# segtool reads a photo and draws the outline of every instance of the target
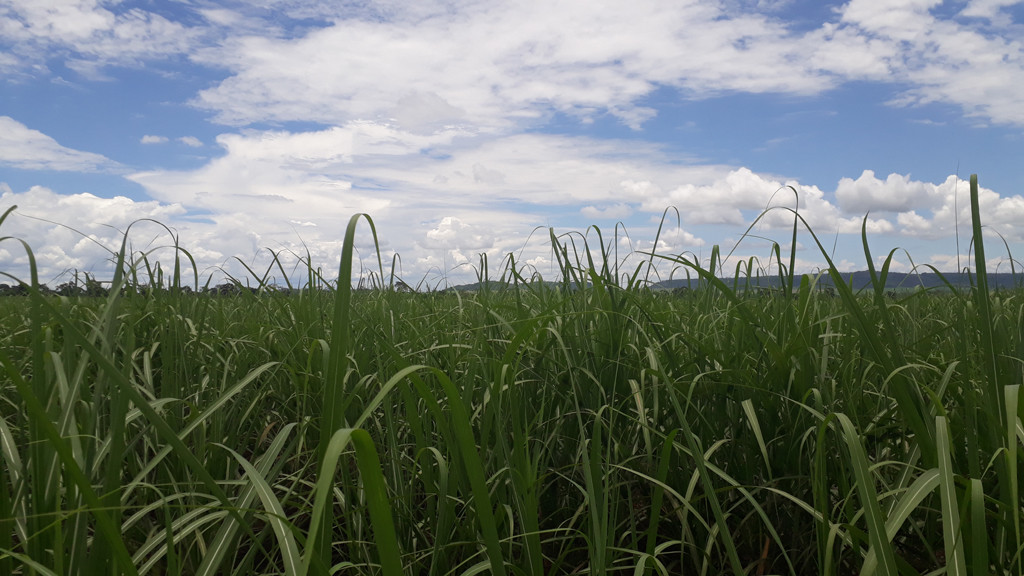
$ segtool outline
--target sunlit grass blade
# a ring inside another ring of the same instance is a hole
[[[967,574],[967,569],[964,552],[962,527],[960,521],[958,502],[950,452],[951,440],[946,417],[941,415],[936,417],[936,425],[939,473],[943,532],[947,572],[961,576]]]
[[[246,525],[232,508],[227,496],[210,473],[178,436],[176,432],[110,359],[102,354],[97,348],[81,331],[72,320],[54,311],[51,304],[39,299],[42,308],[47,309],[65,330],[66,337],[82,348],[90,356],[97,366],[116,386],[117,393],[125,395],[132,404],[144,414],[150,425],[154,426],[163,440],[172,446],[176,455],[183,460],[192,472],[197,475],[203,484],[244,526]]]
[[[674,441],[678,431],[673,429],[666,437],[660,452],[656,480],[651,497],[651,510],[649,522],[646,534],[646,552],[648,556],[654,557],[656,548],[658,544],[657,537],[665,491],[664,486],[669,472]]]
[[[339,459],[350,441],[355,447],[357,464],[371,517],[382,571],[385,576],[402,576],[403,569],[388,498],[377,452],[368,433],[360,429],[342,429],[332,435],[318,471],[312,515],[312,520],[307,537],[299,575],[307,574],[316,556],[323,557],[322,547],[330,548],[330,543],[319,541],[322,530],[318,524],[328,517],[328,503],[333,497],[332,486]]]
[[[25,475],[24,466],[12,433],[5,419],[0,417],[0,456],[2,456],[5,480],[6,485],[10,490],[7,494],[7,516],[3,517],[8,523],[3,532],[9,537],[17,536],[22,545],[28,540],[27,515],[27,504],[25,500]]]
[[[1005,420],[1005,467],[1008,484],[1005,489],[1008,494],[1007,502],[1020,503],[1019,469],[1018,465],[1020,446],[1016,433],[1022,422],[1018,414],[1020,399],[1020,385],[1009,385],[1004,387],[1004,405],[1006,413]],[[1021,530],[1021,510],[1019,506],[1009,506],[1006,511],[1010,526],[1009,530],[1012,536],[1012,547],[1019,550],[1024,546]],[[1014,563],[1019,575],[1024,569],[1024,562],[1018,557]],[[985,563],[987,567],[987,554]],[[976,528],[975,534],[979,533]]]
[[[989,557],[989,544],[986,527],[986,517],[987,511],[983,484],[981,479],[970,478],[969,490],[971,523],[971,548],[970,569],[965,572],[971,574],[982,574],[991,573]]]
[[[230,448],[221,446],[235,458],[245,471],[246,477],[252,484],[266,511],[266,519],[272,526],[277,539],[283,563],[284,573],[288,576],[298,576],[300,572],[301,559],[299,549],[292,532],[293,528],[287,517],[281,504],[261,472],[245,458]]]
[[[278,362],[267,362],[249,371],[246,375],[216,398],[179,431],[177,436],[182,442],[195,431],[206,425],[220,413],[240,393],[256,381],[268,371],[278,365]],[[136,489],[142,485],[144,477],[165,458],[176,451],[175,444],[170,444],[160,450],[147,461],[140,471],[138,476],[125,488],[125,497],[129,496]],[[150,405],[150,409],[155,409],[168,401],[156,402]],[[143,414],[147,412],[140,407],[134,409]]]
[[[898,571],[892,546],[888,539],[885,523],[882,515],[874,480],[861,439],[849,418],[844,414],[835,414],[835,418],[839,422],[841,434],[847,446],[851,465],[855,474],[858,496],[867,521],[867,527],[871,550],[873,550],[878,560],[878,572],[884,576],[896,576]]]
[[[900,530],[922,502],[938,488],[940,483],[940,474],[937,467],[926,471],[916,478],[899,499],[895,501],[892,509],[885,521],[886,536],[891,543]],[[877,557],[872,549],[866,556],[862,568],[862,573],[872,573],[877,565]]]
[[[753,402],[749,399],[745,399],[740,403],[746,416],[749,428],[753,432],[762,456],[769,480],[772,478],[771,463],[761,427],[754,409]]]
[[[196,576],[211,576],[217,573],[221,564],[227,555],[232,542],[241,526],[230,517],[222,525],[210,545],[208,551],[196,572]],[[272,479],[271,469],[275,467],[289,437],[298,424],[289,422],[276,436],[268,449],[256,466],[256,470],[262,478]],[[256,496],[255,484],[248,484],[235,502],[238,510],[248,510],[253,500]]]

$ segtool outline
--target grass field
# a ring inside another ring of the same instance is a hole
[[[976,181],[972,178],[976,283],[972,289],[884,293],[888,259],[872,288],[854,293],[833,269],[834,291],[816,290],[816,278],[776,270],[786,288],[768,293],[743,290],[751,269],[737,275],[672,256],[667,261],[700,278],[700,289],[677,294],[646,289],[644,266],[623,272],[552,234],[562,273],[557,283],[532,282],[509,264],[475,292],[398,293],[381,270],[376,290],[351,290],[353,232],[369,220],[354,216],[348,228],[336,289],[321,281],[287,292],[266,289],[227,296],[185,291],[178,266],[156,283],[150,264],[122,251],[118,275],[106,295],[45,296],[32,278],[26,295],[0,297],[0,574],[514,574],[1022,574],[1021,494],[1022,428],[1019,388],[1024,372],[1024,291],[991,291],[987,288]],[[0,236],[8,250],[19,241]]]

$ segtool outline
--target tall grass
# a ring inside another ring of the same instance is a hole
[[[555,283],[541,282],[509,255],[496,273],[481,258],[477,292],[402,293],[379,264],[371,291],[351,289],[352,246],[360,224],[376,235],[371,218],[356,215],[347,227],[337,283],[329,283],[306,255],[308,285],[282,292],[265,283],[271,274],[249,271],[258,289],[221,297],[183,289],[190,256],[177,242],[167,278],[149,254],[132,254],[127,239],[116,256],[118,272],[106,297],[44,295],[34,274],[25,283],[28,295],[0,297],[0,574],[757,574],[1021,574],[1021,384],[1024,349],[1024,304],[1021,292],[988,290],[976,178],[971,179],[975,284],[970,290],[885,292],[885,281],[895,250],[875,269],[871,288],[856,293],[832,265],[817,277],[794,274],[796,235],[808,235],[829,254],[795,211],[791,253],[773,249],[774,271],[745,262],[728,281],[717,248],[708,263],[683,255],[648,253],[634,270],[623,268],[598,229],[549,238],[561,272]],[[656,260],[671,263],[695,278],[694,290],[675,293],[653,291],[645,282]],[[756,291],[758,275],[779,275],[782,290]],[[32,247],[8,236],[0,239],[29,254]],[[865,232],[864,257],[874,263]]]

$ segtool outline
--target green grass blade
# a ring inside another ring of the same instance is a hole
[[[1017,428],[1020,424],[1018,413],[1020,385],[1012,385],[1004,387],[1006,421],[1005,434],[1006,450],[1003,458],[1005,473],[1008,480],[1006,490],[1009,502],[1020,502],[1020,493],[1018,464],[1019,444],[1016,434]],[[1020,550],[1024,545],[1021,530],[1021,511],[1019,506],[1007,506],[1006,512],[1008,517],[1013,538],[1013,548]],[[1019,557],[1014,562],[1018,574],[1022,573],[1024,564]]]
[[[221,394],[185,425],[176,436],[183,441],[195,431],[209,424],[222,409],[229,405],[230,401],[267,371],[280,363],[273,361],[264,363],[250,371],[241,379]],[[175,446],[171,444],[163,448],[147,461],[134,480],[125,489],[124,498],[129,497],[133,491],[143,485],[143,478],[166,457],[175,451]],[[150,409],[154,409],[164,404],[174,401],[174,399],[163,399],[149,404]],[[140,407],[136,407],[130,414],[138,412],[145,413]]]
[[[146,416],[147,421],[156,429],[162,439],[173,447],[175,452],[185,463],[191,471],[197,475],[208,491],[241,523],[246,526],[237,512],[233,510],[230,500],[211,474],[182,441],[175,431],[133,384],[113,363],[111,359],[103,355],[90,340],[81,331],[73,321],[53,309],[50,303],[40,299],[40,305],[51,312],[53,318],[63,327],[66,337],[84,350],[93,360],[97,366],[116,386],[117,393],[126,395],[129,401]]]
[[[451,414],[451,424],[470,483],[473,499],[484,540],[492,574],[496,576],[505,576],[505,567],[492,504],[487,486],[483,467],[467,410],[456,387],[442,370],[431,369],[446,393]]]
[[[743,575],[745,571],[741,562],[713,482],[704,457],[704,451],[701,446],[700,439],[693,433],[677,395],[670,386],[670,397],[691,455],[697,468],[697,473],[703,486],[706,497],[710,505],[721,536],[722,543],[730,563],[731,570],[738,575]]]
[[[971,524],[971,558],[970,562],[971,570],[967,573],[976,574],[986,574],[991,573],[989,562],[989,546],[986,527],[986,516],[987,512],[985,502],[983,480],[972,478],[969,485]]]
[[[355,447],[357,464],[360,472],[373,527],[382,570],[385,576],[401,576],[403,572],[401,556],[379,459],[371,437],[364,429],[341,429],[331,436],[318,474],[311,523],[306,541],[306,548],[302,556],[301,568],[298,573],[304,575],[308,573],[315,556],[322,556],[321,546],[330,549],[330,544],[318,540],[324,530],[319,524],[327,515],[329,501],[332,497],[332,486],[339,459],[350,441]]]
[[[749,398],[742,401],[741,406],[747,418],[748,426],[754,434],[763,459],[769,480],[772,479],[771,463],[769,457],[766,444],[763,435],[752,401]]]
[[[967,574],[960,518],[950,451],[951,440],[946,417],[942,416],[936,416],[936,435],[938,454],[943,534],[947,568],[947,573],[962,576]]]
[[[227,555],[229,546],[241,527],[233,518],[227,518],[210,544],[208,550],[196,572],[196,576],[212,576],[218,572],[220,565]],[[276,436],[256,467],[260,477],[271,478],[271,470],[277,462],[288,438],[298,424],[289,422]],[[254,484],[248,484],[236,501],[236,509],[247,511],[253,499],[257,496]]]
[[[0,467],[0,550],[11,550],[13,542],[13,535],[15,531],[14,498],[13,483],[9,483],[6,467]],[[9,556],[0,556],[0,573],[7,574],[13,573],[13,566]]]
[[[267,513],[267,518],[275,533],[284,565],[285,576],[296,576],[300,575],[301,557],[296,542],[292,533],[293,528],[287,517],[279,500],[261,472],[244,457],[228,447],[221,446],[234,457],[243,468],[247,477],[256,491]]]
[[[902,528],[906,521],[922,502],[939,486],[940,480],[939,470],[934,468],[926,471],[916,478],[902,495],[894,504],[893,509],[887,518],[885,523],[886,537],[891,543]],[[862,573],[873,573],[877,566],[877,558],[872,549],[866,557],[862,569]]]
[[[3,557],[17,560],[29,567],[36,572],[43,576],[65,576],[62,574],[58,574],[47,567],[31,558],[30,556],[7,549],[0,549],[0,557]]]
[[[668,475],[673,445],[678,429],[669,432],[664,441],[660,454],[656,480],[651,496],[651,512],[646,535],[647,543],[645,553],[653,558],[657,543],[656,539],[661,518],[660,512],[663,504],[665,482]]]
[[[114,524],[75,458],[70,447],[61,436],[44,408],[29,385],[21,377],[10,358],[0,349],[0,361],[16,388],[30,416],[40,428],[48,443],[49,448],[55,453],[83,498],[88,508],[96,520],[97,528],[107,543],[119,570],[128,575],[138,575],[135,567],[121,537],[119,527]]]
[[[878,559],[878,572],[884,576],[897,576],[898,572],[893,548],[887,537],[886,526],[882,515],[874,480],[861,439],[849,418],[844,413],[834,415],[840,424],[842,436],[847,445],[856,480],[857,491],[867,520],[867,527],[870,546]]]

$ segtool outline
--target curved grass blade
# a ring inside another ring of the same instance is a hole
[[[261,472],[244,457],[228,447],[220,445],[226,450],[239,462],[256,491],[267,513],[267,519],[275,533],[284,563],[284,569],[286,576],[300,576],[301,559],[297,544],[292,533],[292,527],[279,500]]]
[[[197,476],[206,488],[251,534],[251,530],[231,504],[226,494],[210,473],[178,436],[176,432],[118,368],[114,365],[112,361],[101,353],[92,341],[83,334],[72,320],[54,309],[51,303],[39,297],[37,301],[42,308],[46,308],[65,331],[65,338],[79,346],[92,358],[98,368],[116,385],[117,393],[126,395],[129,401],[146,416],[148,422],[155,428],[162,439],[173,447],[174,451]],[[5,358],[0,351],[0,360]]]
[[[301,567],[297,573],[303,576],[308,573],[315,556],[323,557],[323,547],[330,551],[330,543],[318,540],[324,531],[320,524],[327,516],[328,502],[332,497],[332,486],[339,459],[350,441],[355,447],[357,464],[366,496],[367,505],[369,509],[382,570],[385,576],[401,576],[403,572],[400,552],[384,480],[377,451],[369,434],[363,429],[340,429],[331,436],[318,473],[311,523],[306,541],[306,549],[302,554]]]
[[[211,576],[217,572],[221,563],[227,554],[230,542],[234,539],[240,526],[230,517],[221,527],[209,546],[208,550],[196,572],[196,576]],[[261,477],[269,477],[274,464],[278,462],[280,454],[285,445],[287,439],[297,424],[289,422],[276,436],[256,467]],[[256,497],[255,487],[250,483],[243,491],[236,502],[236,508],[240,510],[248,510],[253,498]]]
[[[706,497],[710,505],[721,535],[722,543],[728,557],[732,571],[738,575],[743,575],[745,571],[741,562],[713,483],[707,464],[704,458],[704,451],[701,447],[700,439],[693,433],[677,395],[672,387],[669,387],[670,397],[687,444],[697,468],[697,473],[703,485]]]
[[[870,546],[878,558],[878,572],[884,576],[897,576],[898,572],[893,548],[887,537],[886,527],[882,515],[877,493],[863,444],[851,421],[845,414],[838,413],[834,415],[840,424],[842,436],[847,445],[856,481],[857,490],[866,519]]]
[[[436,368],[424,367],[435,375],[446,394],[451,415],[450,422],[469,481],[478,520],[483,534],[491,571],[494,576],[505,576],[505,566],[492,505],[483,468],[467,410],[457,389],[444,372]],[[431,395],[422,382],[414,380],[415,385],[428,406],[437,416],[439,422],[445,422],[435,398]]]
[[[893,509],[886,520],[885,526],[887,541],[892,542],[906,521],[923,500],[931,494],[940,485],[940,474],[937,467],[926,471],[917,478],[894,504]],[[862,573],[873,573],[877,564],[877,558],[872,549],[866,556],[862,568]]]

